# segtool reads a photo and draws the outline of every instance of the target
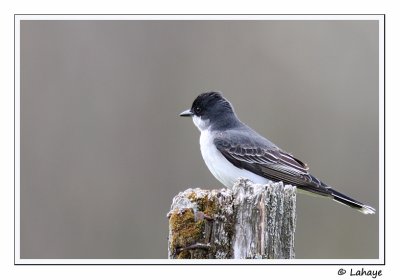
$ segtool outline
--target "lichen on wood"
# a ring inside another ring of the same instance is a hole
[[[265,185],[252,184],[249,180],[239,179],[232,189],[209,190],[195,189],[188,189],[174,197],[170,212],[168,213],[169,221],[168,258],[203,259],[219,258],[223,259],[236,258],[294,258],[294,237],[296,218],[296,188],[292,186],[285,186],[281,183],[273,183]]]
[[[232,223],[231,219],[233,215],[231,191],[227,190],[211,191],[202,190],[198,189],[189,189],[180,193],[174,198],[171,210],[168,214],[169,220],[169,244],[168,248],[169,254],[169,258],[231,258],[230,245],[232,231],[229,227]],[[223,205],[227,207],[220,207]]]

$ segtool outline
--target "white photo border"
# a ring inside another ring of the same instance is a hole
[[[14,14],[14,264],[20,265],[45,264],[43,265],[58,264],[74,265],[78,264],[91,265],[142,265],[146,264],[157,265],[196,264],[237,265],[243,264],[250,265],[385,265],[386,245],[385,238],[386,234],[385,215],[386,210],[385,199],[385,94],[385,14],[379,14],[273,14],[201,14],[142,14],[138,15],[130,14]],[[23,20],[121,20],[242,20],[377,20],[379,24],[379,203],[380,207],[379,216],[379,259],[302,259],[280,260],[238,260],[181,260],[159,259],[21,259],[20,252],[20,108],[20,23]]]

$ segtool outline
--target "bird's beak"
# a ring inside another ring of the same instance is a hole
[[[193,116],[193,114],[191,110],[189,109],[187,110],[186,110],[179,114],[181,115],[178,115],[184,117]]]

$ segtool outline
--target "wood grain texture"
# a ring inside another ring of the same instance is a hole
[[[264,185],[254,184],[244,179],[239,179],[231,189],[210,190],[194,189],[189,189],[175,196],[168,214],[169,222],[168,256],[171,260],[180,258],[187,259],[241,259],[246,258],[289,259],[295,257],[294,240],[296,221],[296,187],[285,185],[281,182]]]

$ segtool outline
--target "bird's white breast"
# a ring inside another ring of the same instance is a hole
[[[208,168],[213,175],[226,187],[231,188],[236,180],[241,177],[249,179],[255,183],[261,184],[265,184],[269,182],[269,180],[255,174],[244,169],[237,168],[226,159],[217,149],[213,142],[214,139],[212,133],[208,130],[201,130],[200,143],[200,147],[203,158]]]

